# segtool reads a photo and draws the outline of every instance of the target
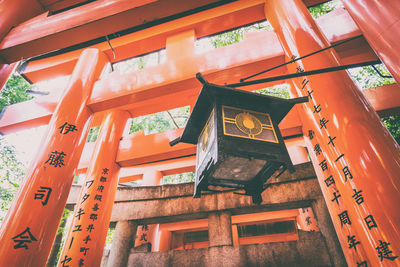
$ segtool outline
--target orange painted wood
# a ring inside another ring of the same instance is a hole
[[[26,177],[19,190],[0,228],[0,266],[44,266],[51,249],[67,199],[74,175],[84,144],[92,113],[86,105],[95,80],[98,78],[106,63],[105,56],[95,49],[88,49],[82,55],[75,69],[68,86],[63,94],[51,119],[46,137],[42,140],[42,144],[37,156],[32,163],[27,172]],[[77,129],[68,131],[67,125],[73,125]]]
[[[155,0],[141,0],[137,1],[121,0],[99,0],[80,7],[54,15],[48,16],[43,16],[28,23],[24,23],[19,26],[14,28],[3,40],[0,45],[2,48],[6,48],[23,44],[23,43],[30,42],[51,35],[64,32],[83,25],[88,25],[101,19],[113,16],[119,13],[157,1]],[[89,31],[85,33],[89,39],[93,39],[97,36],[92,33],[107,30],[103,28],[100,28],[96,31]],[[71,42],[68,40],[64,40],[66,43]],[[103,36],[109,33],[103,32]]]
[[[27,58],[60,49],[115,33],[129,28],[139,26],[145,23],[171,16],[212,3],[218,2],[215,0],[202,0],[194,1],[176,0],[173,5],[168,1],[142,0],[138,1],[120,0],[99,0],[68,11],[51,16],[44,16],[30,23],[14,28],[0,44],[0,55],[4,57],[9,63],[18,60],[22,57]]]
[[[376,87],[366,89],[362,91],[365,96],[377,112],[381,117],[385,117],[395,115],[400,113],[400,89],[398,83]]]
[[[400,82],[400,56],[398,52],[400,48],[400,45],[398,41],[400,37],[400,1],[382,0],[378,1],[356,0],[345,0],[343,3],[371,46],[396,80],[398,82]]]
[[[161,172],[164,176],[182,173],[195,171],[196,160],[196,156],[188,156],[174,159],[170,159],[157,162],[148,163],[136,165],[134,166],[121,168],[119,178],[119,182],[122,183],[132,181],[141,180],[145,172],[149,170],[155,170]]]
[[[0,2],[0,14],[1,12],[0,21],[0,41],[9,33],[12,28],[17,26],[18,24],[35,16],[39,14],[44,11],[41,5],[37,1],[23,0],[4,0]]]
[[[263,6],[263,1],[252,1],[245,5],[241,2],[235,2],[225,6],[205,11],[183,18],[146,29],[111,40],[112,47],[115,51],[115,58],[108,43],[104,42],[93,46],[106,53],[111,61],[115,62],[166,47],[166,43],[167,38],[183,31],[194,30],[198,38],[245,24],[253,21],[242,21],[244,18],[261,19],[265,17],[258,18]],[[25,74],[31,81],[35,82],[59,75],[68,75],[72,69],[71,61],[76,61],[80,50],[76,50],[49,58],[37,60],[30,62],[24,71]],[[316,20],[318,24],[331,43],[341,41],[362,34],[358,28],[345,10],[339,9],[320,17]],[[367,43],[359,40],[355,40],[345,45],[337,47],[338,52],[345,64],[360,62],[356,60],[375,60],[376,56]],[[276,36],[267,36],[271,41],[276,40]],[[280,56],[283,52],[278,43],[278,49]],[[225,21],[234,21],[235,24],[226,24]],[[254,37],[263,35],[259,34],[254,36],[255,33],[248,33]],[[252,39],[255,44],[261,41]],[[277,65],[283,63],[282,59]],[[275,44],[271,44],[271,46],[275,48]],[[351,49],[350,53],[346,52]],[[255,52],[259,50],[251,50]]]
[[[307,77],[294,79],[292,93],[297,96],[308,95],[308,91],[312,91],[312,98],[309,103],[300,105],[303,109],[301,116],[304,132],[314,131],[313,137],[305,140],[329,210],[349,266],[354,266],[366,260],[369,266],[379,266],[384,259],[379,256],[377,248],[382,242],[391,243],[389,247],[395,256],[400,255],[400,211],[394,203],[400,203],[400,148],[383,124],[373,108],[345,71],[341,71]],[[266,15],[276,31],[284,47],[287,62],[293,55],[301,56],[329,45],[302,2],[297,0],[266,0]],[[297,66],[307,70],[317,69],[323,66],[340,66],[340,61],[335,51],[327,51],[288,66],[291,72],[295,72]],[[360,204],[355,202],[354,190],[361,190],[364,202]],[[356,250],[349,247],[349,238],[353,237],[360,242]],[[331,174],[336,184],[327,187],[325,181]],[[400,261],[394,262],[385,259],[384,266],[398,266]],[[321,145],[322,153],[316,153],[315,144]],[[341,195],[337,203],[333,200],[335,192]],[[347,214],[351,223],[339,219]],[[329,138],[336,138],[333,145]]]
[[[59,259],[58,266],[68,265],[77,266],[81,263],[96,266],[100,265],[110,221],[111,214],[118,183],[118,174],[120,167],[116,164],[115,160],[120,140],[124,127],[129,115],[126,111],[116,110],[112,110],[104,117],[87,172],[85,181],[82,187],[79,199],[74,211],[72,224],[69,229],[61,255]]]
[[[14,68],[16,64],[17,63],[9,64],[1,64],[0,62],[0,91],[2,90],[6,83]]]
[[[183,132],[183,128],[166,131],[162,133],[154,134],[145,136],[144,134],[137,133],[121,140],[116,160],[123,167],[158,161],[190,155],[196,154],[196,147],[193,145],[181,143],[171,147],[168,143],[179,136]]]

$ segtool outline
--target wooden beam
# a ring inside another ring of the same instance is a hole
[[[84,43],[89,41],[95,43],[97,38],[103,38],[102,41],[105,41],[104,36],[116,33],[121,34],[120,32],[131,28],[135,31],[139,30],[133,27],[143,28],[155,23],[161,23],[175,16],[183,16],[189,13],[219,4],[217,0],[200,0],[196,1],[174,0],[173,2],[165,0],[141,0],[137,1],[125,0],[100,0],[51,16],[39,16],[28,23],[23,23],[11,30],[9,34],[4,38],[0,44],[0,54],[8,63],[53,51],[76,45],[83,47],[88,47]],[[229,1],[222,1],[223,4]]]
[[[93,111],[98,112],[118,107],[130,111],[133,117],[193,104],[202,85],[194,77],[196,72],[201,71],[210,82],[223,84],[225,82],[236,82],[241,78],[273,66],[283,63],[283,52],[273,32],[262,32],[260,33],[253,33],[246,37],[243,42],[229,46],[216,49],[205,54],[193,55],[188,55],[176,60],[172,59],[161,65],[128,74],[121,74],[114,72],[97,82],[89,101],[89,106]],[[7,107],[0,120],[0,131],[6,133],[47,123],[58,99],[59,94],[52,94],[44,98],[39,98]],[[365,53],[361,47],[357,50],[349,45],[351,51],[361,51],[361,54],[349,53],[345,50],[340,51],[338,55],[343,55],[342,61],[348,63],[376,59],[375,54]],[[286,74],[286,67],[266,74],[271,75]],[[269,84],[246,88],[252,90],[268,86]],[[185,64],[186,68],[180,68],[176,71],[177,64]]]

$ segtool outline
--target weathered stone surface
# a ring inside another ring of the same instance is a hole
[[[252,203],[251,197],[234,194],[233,190],[220,193],[208,193],[197,199],[193,199],[193,183],[174,185],[144,187],[118,188],[112,214],[111,221],[134,221],[139,224],[152,224],[174,222],[193,219],[212,218],[213,214],[228,213],[234,215],[306,207],[312,207],[317,219],[321,233],[302,233],[300,241],[243,246],[230,246],[230,239],[225,236],[221,239],[217,235],[219,230],[209,227],[209,237],[216,236],[215,243],[210,242],[210,248],[181,251],[174,251],[144,254],[140,253],[131,254],[129,260],[130,266],[173,266],[177,265],[190,266],[258,266],[262,265],[275,266],[345,266],[345,260],[323,199],[320,187],[311,164],[307,163],[294,166],[297,170],[293,175],[287,172],[278,178],[274,177],[269,180],[270,185],[262,194],[263,200],[260,206]],[[71,192],[68,204],[73,205],[79,194],[79,186],[75,186]],[[325,243],[329,245],[329,255],[326,251]],[[309,256],[310,251],[314,252],[315,258]],[[138,264],[132,265],[132,261],[138,260]],[[319,250],[324,247],[323,253]],[[323,244],[319,245],[320,240]]]
[[[107,267],[123,267],[127,265],[127,263],[131,248],[133,247],[136,233],[137,229],[137,224],[133,221],[120,221],[117,222],[113,240],[112,247],[109,254],[107,262]]]
[[[305,232],[299,231],[299,241],[280,242],[272,243],[235,246],[226,246],[212,247],[201,249],[195,249],[176,251],[145,253],[132,253],[129,257],[128,266],[133,266],[137,267],[144,266],[158,267],[177,266],[194,266],[231,267],[270,266],[274,266],[278,267],[287,266],[315,266],[331,266],[330,260],[324,240],[321,234],[316,232]]]
[[[185,184],[172,185],[154,186],[132,187],[119,187],[116,194],[115,199],[115,203],[128,201],[151,200],[176,197],[192,197],[194,185],[193,183],[183,183]],[[316,176],[311,163],[303,163],[295,166],[296,172],[292,174],[287,171],[278,178],[272,176],[269,181],[271,183],[278,183],[296,180],[315,178]],[[67,203],[71,205],[75,204],[80,194],[80,185],[73,185],[70,192]],[[206,195],[215,195],[215,193],[203,194]]]
[[[224,212],[218,212],[210,213],[208,217],[208,223],[209,243],[209,247],[218,246],[229,245],[233,245],[232,232],[231,213],[226,211]]]
[[[162,222],[174,221],[173,216],[178,216],[187,215],[187,218],[180,217],[183,219],[206,218],[208,212],[227,210],[232,210],[234,215],[236,209],[238,213],[243,208],[247,208],[245,212],[257,211],[261,209],[265,210],[292,208],[302,207],[308,201],[310,202],[319,197],[321,193],[319,188],[318,181],[314,179],[308,180],[301,180],[288,183],[276,184],[271,185],[262,195],[263,199],[262,205],[257,205],[253,204],[251,198],[247,196],[236,195],[232,192],[213,194],[207,194],[197,199],[193,199],[192,196],[173,195],[163,198],[156,198],[144,200],[139,199],[131,201],[115,202],[111,218],[112,221],[129,220],[145,220],[148,224],[153,221]],[[146,195],[150,196],[153,188],[149,188]],[[181,187],[177,184],[176,187]]]

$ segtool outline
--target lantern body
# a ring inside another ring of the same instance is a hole
[[[229,187],[233,188],[244,189],[247,195],[258,196],[263,190],[263,185],[269,177],[273,175],[277,170],[283,167],[293,170],[293,166],[290,159],[277,125],[272,121],[268,113],[259,112],[253,107],[249,107],[244,103],[220,103],[223,102],[231,102],[222,100],[216,102],[204,127],[198,139],[197,148],[197,155],[195,185],[195,190],[194,197],[199,197],[202,191],[206,191],[215,187]]]
[[[194,197],[200,197],[202,191],[214,190],[220,187],[243,189],[246,195],[251,195],[255,203],[261,203],[261,193],[265,188],[264,183],[279,169],[287,169],[291,172],[295,171],[277,125],[292,107],[295,103],[308,101],[304,98],[287,100],[234,89],[227,87],[205,83],[180,140],[182,142],[197,144],[197,156]]]

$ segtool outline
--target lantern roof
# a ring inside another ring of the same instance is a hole
[[[180,138],[171,142],[171,146],[178,141],[184,143],[197,144],[201,132],[205,125],[216,102],[224,105],[266,113],[270,115],[273,122],[277,124],[282,120],[295,104],[300,103],[308,102],[308,97],[302,97],[291,99],[287,99],[260,94],[237,89],[231,87],[216,85],[208,82],[202,79],[203,86],[185,128]]]

